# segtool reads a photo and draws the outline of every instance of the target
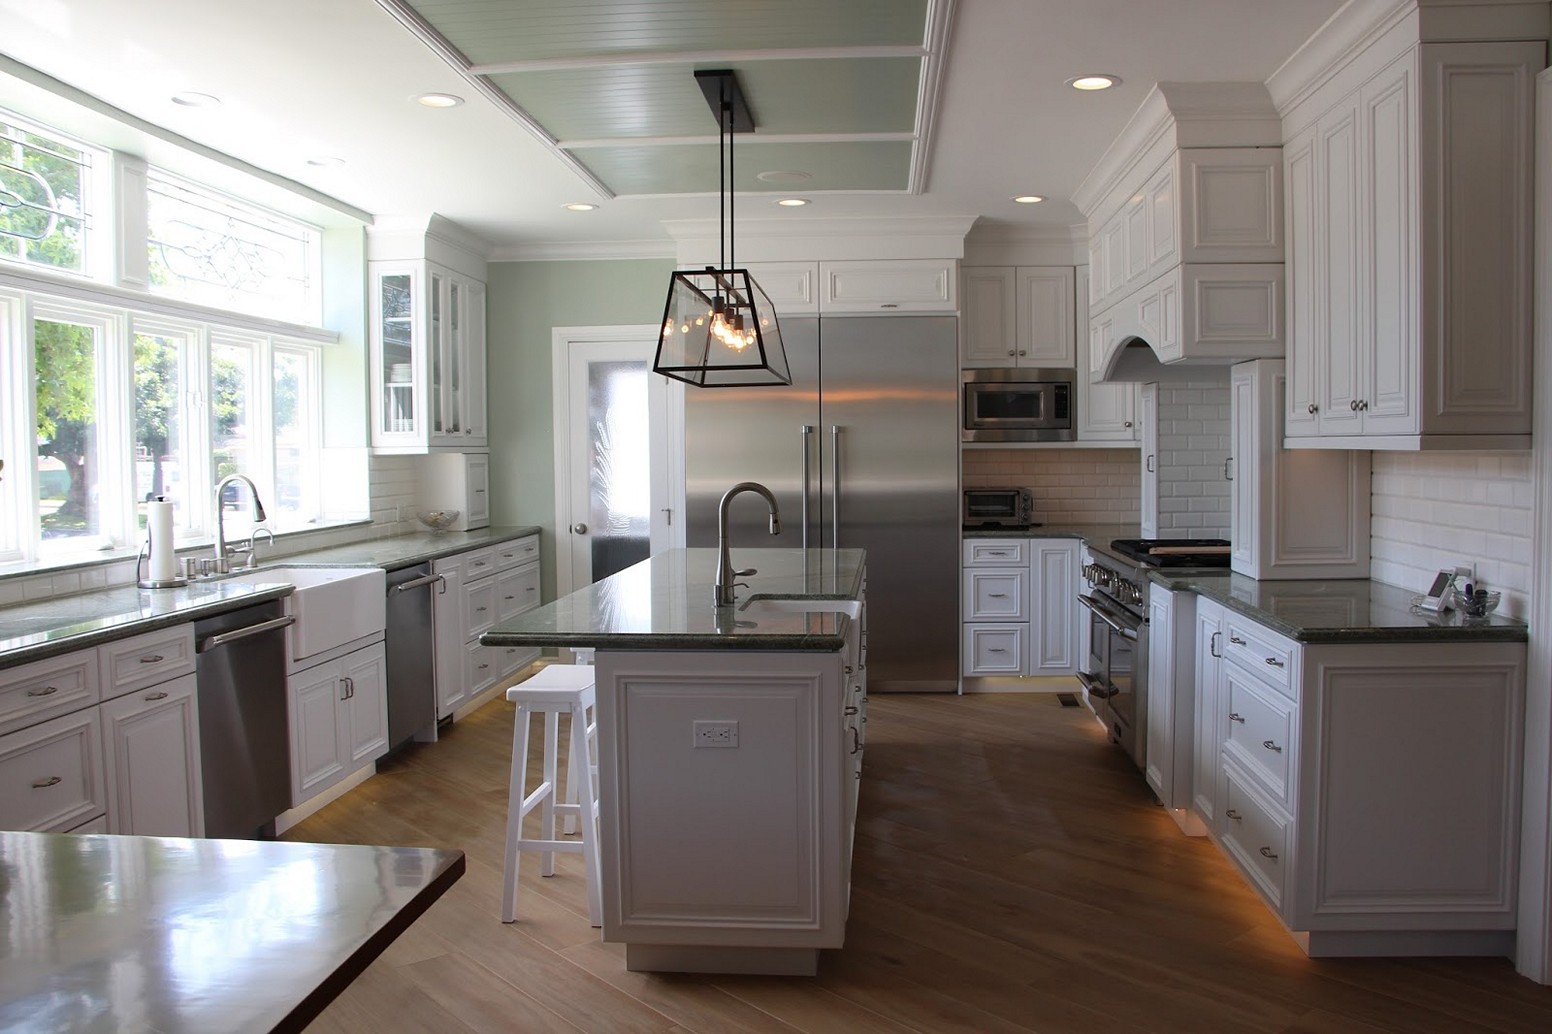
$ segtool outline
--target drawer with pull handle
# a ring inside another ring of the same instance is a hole
[[[98,703],[100,699],[99,662],[97,649],[88,649],[23,665],[0,672],[0,735]]]
[[[534,535],[499,544],[494,547],[494,567],[499,572],[506,571],[530,563],[538,561],[540,557],[538,536]]]
[[[61,832],[74,828],[107,810],[99,709],[89,708],[0,737],[0,829]]]
[[[99,648],[102,696],[105,700],[195,671],[195,642],[192,622],[105,644]]]
[[[490,629],[498,619],[497,600],[497,579],[487,578],[476,581],[466,582],[464,587],[465,619],[464,627],[468,637],[473,638]]]
[[[1017,539],[968,539],[963,541],[963,566],[1017,567],[1028,563],[1027,540]]]
[[[1244,768],[1248,775],[1257,780],[1274,802],[1285,808],[1291,808],[1291,788],[1294,771],[1294,742],[1297,708],[1285,698],[1233,664],[1224,665],[1219,703],[1223,710],[1223,753]]]
[[[540,604],[540,568],[536,565],[498,573],[495,582],[495,595],[498,620],[503,620],[536,607]]]
[[[995,624],[989,623],[963,624],[963,675],[976,677],[995,676],[1015,676],[1025,674],[1025,656],[1027,651],[1028,623]]]
[[[1251,785],[1233,765],[1224,765],[1221,770],[1219,792],[1219,812],[1215,822],[1221,845],[1276,910],[1280,910],[1286,888],[1290,861],[1287,855],[1289,822],[1276,807],[1259,796]]]
[[[1276,687],[1286,695],[1294,696],[1291,679],[1296,646],[1294,642],[1234,613],[1226,615],[1224,635],[1222,641],[1222,653],[1225,658],[1235,661],[1256,672],[1265,682]]]
[[[501,654],[501,648],[483,646],[475,640],[465,645],[465,680],[469,687],[469,696],[473,697],[493,685],[501,675],[504,658]]]
[[[963,620],[968,621],[1019,621],[1028,619],[1027,602],[1029,593],[1030,575],[1028,568],[1013,569],[970,568],[963,570]]]

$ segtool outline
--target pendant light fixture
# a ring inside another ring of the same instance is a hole
[[[671,276],[653,371],[698,387],[743,387],[791,384],[791,377],[773,305],[747,269],[736,268],[734,214],[733,137],[736,132],[751,132],[755,126],[733,70],[702,70],[694,74],[719,124],[719,265],[697,270],[677,270]]]

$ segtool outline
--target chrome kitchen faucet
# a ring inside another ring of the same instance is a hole
[[[769,504],[769,533],[774,536],[780,534],[781,528],[777,502],[770,490],[761,484],[753,482],[740,482],[728,490],[721,498],[718,509],[718,544],[719,552],[715,591],[715,606],[728,607],[735,603],[735,586],[748,584],[735,582],[734,578],[756,574],[756,569],[734,570],[730,559],[728,539],[728,512],[731,501],[738,495],[745,492],[753,492],[762,496]]]

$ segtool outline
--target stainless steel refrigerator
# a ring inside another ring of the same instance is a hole
[[[868,576],[869,688],[884,691],[953,691],[958,686],[960,531],[957,322],[953,316],[893,317],[781,318],[781,332],[794,380],[790,387],[688,389],[685,394],[687,545],[716,546],[716,510],[722,493],[741,480],[761,482],[776,495],[782,516],[782,535],[769,536],[764,505],[756,496],[739,497],[732,506],[729,528],[733,547],[865,548]]]

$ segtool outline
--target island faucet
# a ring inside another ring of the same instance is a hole
[[[266,514],[255,485],[248,476],[241,474],[232,474],[222,479],[218,484],[215,491],[216,509],[216,532],[214,546],[215,567],[219,573],[226,573],[229,566],[229,554],[224,532],[224,509],[222,501],[223,492],[227,485],[237,481],[244,482],[249,488],[253,505],[253,518],[256,523],[266,520]]]
[[[775,497],[768,488],[756,482],[743,482],[736,484],[723,495],[719,504],[717,525],[719,553],[715,589],[715,606],[728,607],[734,605],[736,584],[734,578],[756,574],[756,569],[734,570],[730,559],[728,537],[728,514],[731,501],[738,495],[745,492],[753,492],[762,496],[769,504],[769,533],[774,536],[779,534],[781,530],[778,507]]]

